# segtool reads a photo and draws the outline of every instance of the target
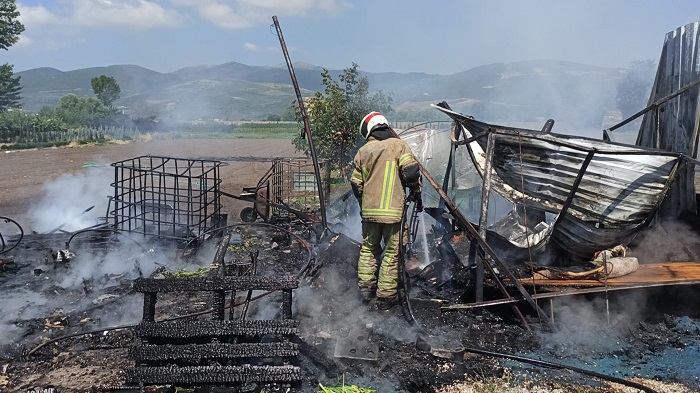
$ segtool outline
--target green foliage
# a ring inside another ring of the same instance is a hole
[[[334,168],[346,167],[352,160],[358,144],[362,139],[359,133],[359,123],[368,112],[379,111],[385,114],[392,112],[391,98],[379,91],[370,96],[368,78],[359,74],[357,64],[353,63],[351,67],[345,69],[340,78],[340,83],[335,81],[327,69],[322,70],[322,80],[326,92],[317,92],[313,97],[308,99],[306,107],[316,154],[319,159],[326,159],[330,161]],[[300,135],[293,140],[296,149],[310,155],[308,141]],[[301,114],[297,112],[297,121],[303,126],[303,120]]]
[[[377,393],[377,390],[366,388],[359,387],[354,385],[349,386],[331,387],[327,387],[319,383],[319,388],[318,392],[321,393]]]
[[[627,118],[646,107],[654,80],[655,76],[655,62],[652,60],[634,61],[628,68],[627,74],[622,80],[618,86],[616,98],[617,108],[621,111],[624,118]]]
[[[17,111],[7,111],[5,112],[0,112],[0,142],[8,143],[15,142],[52,142],[61,139],[56,137],[57,135],[67,133],[69,129],[65,124],[45,114],[32,115]]]
[[[13,65],[5,64],[0,66],[0,112],[6,111],[7,109],[14,108],[21,108],[20,102],[21,98],[20,93],[21,92],[20,77],[13,77]]]
[[[104,75],[100,75],[91,79],[91,86],[97,98],[105,107],[112,108],[113,102],[119,99],[121,90],[115,79],[115,78]]]
[[[295,122],[288,122],[284,123],[281,122],[277,123],[242,123],[235,127],[232,136],[236,138],[268,138],[289,139],[300,134],[299,124]]]
[[[110,126],[91,127],[82,125],[69,124],[63,121],[57,114],[57,110],[45,107],[37,115],[16,111],[0,112],[0,143],[10,145],[3,145],[2,149],[16,149],[39,148],[65,145],[73,141],[77,141],[82,144],[89,143],[103,143],[110,139],[117,139],[128,140],[137,135],[138,131],[131,128]]]
[[[113,118],[113,112],[106,106],[96,98],[88,97],[79,97],[73,94],[69,94],[61,98],[58,106],[53,110],[53,115],[68,125],[76,127],[81,126],[96,126],[108,121]]]
[[[179,270],[172,272],[164,272],[163,275],[166,278],[171,278],[194,277],[204,277],[208,274],[208,269],[200,267],[194,271]]]
[[[17,10],[14,0],[0,0],[0,49],[7,49],[18,41],[20,33],[24,31],[24,27],[17,19],[20,14]],[[21,88],[19,76],[13,78],[13,66],[6,63],[0,67],[0,113],[10,108],[19,108],[20,94]]]
[[[16,9],[15,0],[0,0],[0,49],[7,49],[18,41],[20,33],[24,32],[24,27],[17,19],[20,14]]]

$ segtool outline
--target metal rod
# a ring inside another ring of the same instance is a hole
[[[587,155],[572,186],[566,201],[562,207],[562,209],[558,215],[556,220],[552,226],[552,232],[556,228],[558,224],[562,221],[568,210],[571,204],[586,171],[595,153],[594,151],[590,151]]]
[[[607,280],[608,274],[607,270],[608,268],[607,252],[604,249],[603,254],[603,264],[604,270],[603,268],[604,278],[605,298],[606,306],[607,324],[610,325],[610,318],[609,301]]]
[[[601,285],[596,287],[571,290],[564,290],[556,292],[544,292],[532,295],[532,299],[546,299],[577,295],[624,290],[629,290],[653,288],[667,286],[672,286],[699,285],[700,281],[693,280],[688,281],[672,282],[662,282],[646,284],[641,284],[618,286],[608,286],[607,288]],[[513,297],[509,298],[485,301],[480,303],[469,303],[455,304],[441,307],[442,311],[459,310],[465,310],[485,307],[489,307],[515,303],[526,301],[524,297]]]
[[[487,148],[485,154],[485,165],[482,184],[481,205],[479,224],[479,236],[486,241],[487,228],[488,224],[488,212],[492,173],[493,155],[495,147],[495,137],[493,133],[489,133],[487,141]],[[476,288],[475,300],[478,302],[483,301],[484,267],[484,259],[479,256],[476,260]]]
[[[645,108],[634,114],[628,118],[617,124],[607,129],[607,130],[612,131],[625,125],[631,122],[640,116],[648,112],[653,109],[657,109],[659,105],[660,105],[691,89],[691,88],[700,84],[700,80],[698,80],[662,98],[649,105]]]
[[[320,172],[320,168],[318,163],[309,122],[304,103],[289,55],[286,46],[278,20],[276,16],[273,16],[273,20],[286,62],[295,91],[300,111],[304,125],[304,131],[309,143],[309,151],[311,155],[314,166],[314,170],[316,181],[317,190],[319,194],[319,201],[321,213],[321,219],[324,230],[328,228],[327,223],[327,219],[322,185]]]

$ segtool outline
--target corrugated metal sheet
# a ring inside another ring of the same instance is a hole
[[[660,105],[654,110],[647,112],[644,116],[636,144],[640,146],[659,148],[663,150],[681,153],[693,157],[697,157],[698,132],[700,128],[700,88],[695,87]],[[691,84],[700,80],[700,22],[695,22],[676,29],[666,34],[658,66],[655,80],[649,100],[650,105],[675,92]],[[677,217],[681,214],[696,212],[696,206],[694,182],[694,166],[688,166],[680,169],[678,180],[672,187],[661,211],[664,216]]]
[[[488,124],[437,106],[463,127],[465,140],[477,135],[483,136],[468,144],[474,164],[483,176],[485,158],[486,133],[495,133],[495,145],[493,163],[496,174],[493,178],[492,189],[508,200],[557,214],[566,210],[564,215],[555,219],[550,239],[572,255],[590,258],[594,252],[628,242],[638,230],[646,226],[663,199],[676,172],[682,155],[663,151],[584,138]],[[586,158],[592,151],[592,159],[585,169]],[[578,188],[574,189],[576,179],[583,172]],[[565,204],[573,192],[570,204]]]

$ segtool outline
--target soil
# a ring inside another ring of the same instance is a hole
[[[385,313],[360,302],[356,287],[357,242],[343,235],[328,234],[319,238],[303,226],[289,224],[286,228],[296,235],[288,238],[276,228],[252,226],[236,232],[241,241],[225,255],[228,261],[248,261],[256,249],[263,275],[295,274],[302,280],[294,295],[294,318],[300,321],[300,366],[302,370],[302,392],[316,392],[320,383],[326,386],[356,385],[388,392],[635,392],[640,390],[564,369],[540,367],[498,356],[506,354],[579,368],[634,381],[658,392],[684,393],[700,390],[698,298],[697,290],[686,288],[561,301],[553,309],[558,330],[550,333],[525,306],[520,307],[532,331],[525,330],[506,305],[477,312],[440,311],[446,300],[437,300],[414,284],[410,300],[416,323],[407,322],[398,306]],[[139,274],[168,270],[209,268],[217,244],[205,244],[194,255],[176,258],[177,253],[165,247],[129,243],[126,248],[117,246],[120,270],[97,270],[98,253],[77,252],[75,259],[60,267],[47,255],[63,246],[69,234],[57,233],[50,236],[30,232],[35,225],[32,211],[48,192],[45,185],[66,174],[80,174],[110,163],[148,154],[187,158],[214,159],[230,163],[221,170],[222,190],[238,195],[244,187],[254,186],[270,167],[270,158],[297,155],[289,140],[176,140],[0,153],[0,216],[13,218],[25,228],[26,237],[18,248],[0,255],[6,269],[0,274],[0,330],[5,340],[0,342],[0,392],[114,392],[127,390],[124,372],[135,365],[128,350],[140,341],[131,327],[140,321],[143,296],[131,291],[131,283]],[[205,311],[208,300],[184,294],[158,300],[157,319]],[[376,361],[338,354],[340,341],[365,334],[378,351]],[[250,204],[224,197],[224,209],[232,223],[238,221],[238,211]],[[264,298],[251,304],[250,315],[266,316],[274,300]],[[284,391],[284,386],[243,386],[220,391]],[[194,391],[167,386],[150,386],[147,391]],[[492,352],[489,356],[469,349]]]
[[[88,173],[91,168],[146,155],[199,159],[219,160],[231,164],[221,167],[222,190],[238,196],[245,187],[255,187],[260,179],[270,167],[272,159],[282,157],[300,157],[289,139],[265,139],[259,140],[243,139],[203,140],[155,140],[144,142],[101,145],[78,145],[70,147],[24,150],[0,150],[0,216],[23,219],[22,225],[31,227],[30,209],[46,193],[45,184],[67,174],[77,175]],[[239,211],[251,204],[229,198],[222,198],[223,210],[237,216]]]

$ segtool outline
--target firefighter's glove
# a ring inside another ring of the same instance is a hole
[[[422,212],[423,210],[423,205],[421,192],[411,192],[409,195],[409,199],[408,197],[409,202],[413,202],[416,204],[416,208],[418,212]]]

